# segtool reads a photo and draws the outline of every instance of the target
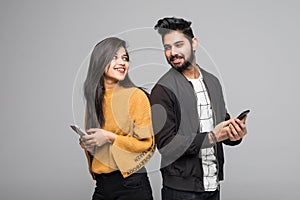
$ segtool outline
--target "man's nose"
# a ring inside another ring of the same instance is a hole
[[[173,56],[178,54],[177,49],[173,47],[171,49],[171,55]]]

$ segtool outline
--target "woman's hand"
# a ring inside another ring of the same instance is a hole
[[[117,135],[111,132],[107,131],[103,129],[96,128],[92,128],[85,131],[90,134],[82,136],[81,140],[86,150],[93,154],[94,153],[96,148],[99,147],[100,147],[107,143],[112,143],[115,139],[117,136]]]
[[[83,142],[82,143],[82,138],[80,138],[79,141],[79,143],[82,149],[87,150]]]

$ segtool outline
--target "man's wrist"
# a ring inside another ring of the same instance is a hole
[[[218,141],[216,136],[214,132],[212,130],[209,134],[209,138],[210,136],[211,143],[216,144]]]

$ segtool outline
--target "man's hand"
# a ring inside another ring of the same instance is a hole
[[[235,141],[239,140],[244,137],[247,133],[247,131],[245,123],[247,117],[246,117],[241,120],[240,120],[236,118],[232,118],[226,121],[220,123],[214,128],[213,132],[215,137],[209,137],[211,138],[211,142],[216,143],[214,142],[219,142],[223,141],[227,139],[230,139],[231,141]]]
[[[247,133],[247,129],[245,123],[247,116],[240,120],[237,118],[233,118],[231,119],[231,123],[229,125],[230,131],[228,133],[228,137],[231,141],[235,141],[239,140],[244,137]]]
[[[230,131],[229,126],[230,122],[231,124],[230,120],[226,120],[228,121],[224,121],[220,123],[214,128],[213,133],[216,141],[213,141],[213,143],[222,141],[228,139],[228,132]]]

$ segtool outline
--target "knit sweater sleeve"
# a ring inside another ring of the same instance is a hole
[[[142,168],[150,159],[154,153],[155,147],[154,141],[153,130],[151,120],[150,102],[144,92],[139,89],[136,89],[131,96],[128,103],[129,103],[128,112],[130,116],[131,125],[131,129],[130,133],[126,134],[120,134],[115,140],[111,148],[111,152],[118,167],[124,177],[126,177]]]
[[[153,133],[151,119],[150,104],[148,99],[144,92],[139,89],[136,89],[131,96],[129,100],[129,113],[131,120],[133,124],[133,134],[119,135],[114,142],[114,145],[119,147],[127,151],[139,153],[140,152],[145,151],[152,147],[153,143],[154,143],[153,138]]]

